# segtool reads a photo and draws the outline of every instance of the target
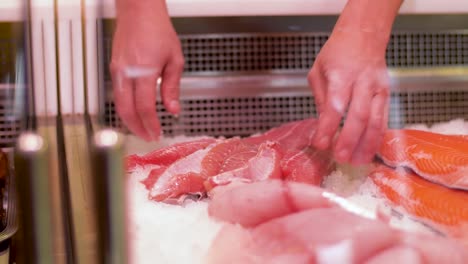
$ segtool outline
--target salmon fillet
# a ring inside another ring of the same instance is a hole
[[[417,175],[413,172],[403,168],[392,169],[384,165],[378,165],[377,168],[370,173],[370,178],[386,198],[391,201],[394,206],[400,206],[410,214],[454,236],[459,237],[467,236],[468,226],[468,192],[461,190],[453,190],[425,180]]]
[[[445,135],[425,131],[405,129],[403,130],[388,130],[384,137],[383,143],[377,154],[382,160],[386,164],[393,167],[406,167],[411,169],[419,175],[427,180],[444,186],[450,188],[468,190],[468,137],[460,135]]]

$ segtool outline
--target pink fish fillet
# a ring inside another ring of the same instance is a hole
[[[155,184],[150,188],[149,198],[156,201],[163,201],[167,199],[176,199],[185,194],[204,192],[204,188],[203,183],[205,179],[202,175],[204,169],[202,165],[202,162],[208,152],[218,144],[214,143],[205,148],[197,151],[196,151],[189,155],[178,160],[163,170],[159,170],[155,173],[151,173],[150,176]]]
[[[328,153],[315,150],[309,146],[317,123],[316,119],[308,119],[303,121],[292,122],[270,130],[261,135],[257,135],[243,139],[233,138],[226,140],[220,140],[204,148],[193,152],[185,157],[177,159],[168,166],[162,164],[152,172],[144,182],[147,188],[151,189],[150,195],[151,199],[162,201],[169,198],[176,198],[183,194],[187,194],[187,190],[204,193],[219,185],[224,185],[236,181],[252,182],[275,178],[281,178],[289,180],[319,185],[323,176],[327,175],[333,168],[332,158]],[[202,188],[200,182],[205,182]],[[185,186],[189,184],[194,186]]]
[[[140,182],[149,190],[154,186],[159,178],[164,172],[167,168],[167,166],[160,166],[151,170],[149,175],[147,175],[149,176]]]
[[[126,159],[126,164],[127,170],[131,171],[138,166],[154,165],[163,166],[167,166],[171,164],[177,160],[181,158],[191,154],[196,151],[203,149],[217,141],[213,138],[203,138],[201,139],[192,141],[179,143],[163,148],[153,151],[147,154],[141,156],[135,155],[129,155]]]
[[[324,190],[312,185],[272,180],[243,185],[220,187],[213,195],[208,211],[212,217],[227,222],[218,234],[211,246],[207,263],[243,263],[247,264],[260,263],[392,263],[396,260],[404,261],[398,263],[464,263],[468,256],[465,249],[454,240],[432,236],[418,235],[393,229],[386,222],[367,218],[352,212],[335,198]]]
[[[204,174],[205,178],[206,178],[225,172],[240,168],[246,164],[246,162],[257,155],[259,148],[257,145],[247,144],[238,138],[233,138],[224,141],[216,145],[213,149],[209,151],[202,161],[202,165],[204,169]]]
[[[220,173],[214,176],[208,178],[205,182],[206,191],[209,191],[217,186],[229,184],[236,181],[247,182],[251,182],[260,181],[268,179],[281,179],[280,155],[274,147],[274,143],[268,142],[261,145],[255,156],[241,162],[231,162],[223,168],[229,167],[229,169],[220,170]],[[233,163],[241,165],[233,167]],[[240,156],[239,159],[243,159]]]
[[[322,183],[323,177],[330,174],[335,169],[335,165],[330,153],[327,151],[321,151],[307,146],[300,150],[293,151],[289,151],[286,153],[281,161],[281,165],[284,179],[290,181],[312,184],[318,186]]]
[[[332,172],[335,168],[335,164],[332,158],[330,151],[320,151],[312,147],[312,139],[317,127],[317,119],[310,118],[305,120],[288,123],[270,130],[263,134],[250,137],[245,139],[246,142],[257,144],[266,140],[274,141],[278,143],[278,148],[281,152],[283,157],[281,161],[281,166],[284,180],[320,185],[324,177]]]
[[[266,141],[273,141],[278,143],[279,145],[285,152],[289,150],[298,150],[310,145],[318,123],[316,119],[311,118],[303,120],[287,123],[275,128],[269,130],[262,134],[251,136],[243,140],[247,143],[257,145],[262,143]]]
[[[280,157],[278,152],[274,148],[272,143],[268,143],[262,144],[259,148],[244,144],[238,139],[234,138],[218,144],[214,144],[177,161],[170,166],[162,170],[158,168],[152,171],[149,178],[145,181],[147,188],[153,183],[150,194],[151,199],[158,201],[163,201],[167,199],[175,199],[185,194],[196,193],[203,193],[216,186],[228,184],[235,180],[252,181],[261,180],[269,178],[281,178],[281,173],[279,163]]]

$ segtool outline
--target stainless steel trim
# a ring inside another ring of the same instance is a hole
[[[21,253],[22,263],[55,263],[53,255],[54,245],[53,237],[52,204],[52,200],[48,178],[49,174],[49,154],[47,142],[41,136],[31,133],[25,133],[20,136],[17,143],[17,151],[15,161],[16,174],[18,182],[18,188],[20,211],[20,228],[22,236]]]
[[[174,26],[179,34],[205,34],[228,33],[252,32],[328,32],[332,30],[338,17],[337,15],[316,15],[312,16],[259,16],[253,17],[249,16],[241,17],[197,17],[173,18]],[[440,14],[412,15],[398,15],[393,26],[394,31],[435,31],[454,32],[459,30],[468,29],[468,16],[465,14]],[[110,24],[113,20],[105,20]]]
[[[200,76],[186,76],[181,79],[180,87],[181,91],[180,97],[184,99],[198,99],[227,97],[232,98],[250,96],[266,96],[283,94],[294,95],[313,95],[307,81],[307,71],[302,72],[297,71],[289,73],[251,74],[223,75],[223,74]],[[468,66],[459,66],[461,67],[413,68],[402,69],[394,68],[389,70],[389,73],[392,91],[399,92],[434,91],[440,90],[463,91],[468,90]],[[106,96],[107,102],[112,101],[112,90],[111,83],[107,82]]]
[[[98,263],[109,264],[128,263],[128,241],[126,233],[127,227],[127,216],[128,210],[125,192],[125,173],[123,160],[124,152],[123,138],[115,131],[111,130],[101,130],[94,135],[92,143],[92,149],[93,175],[95,191],[94,193],[96,208],[98,226],[97,230],[98,244],[97,252],[98,256]]]

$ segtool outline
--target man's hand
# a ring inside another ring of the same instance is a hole
[[[114,100],[117,112],[130,131],[148,141],[159,139],[161,128],[156,111],[157,81],[161,78],[160,92],[165,107],[171,114],[178,114],[180,110],[179,97],[179,84],[183,69],[184,61],[179,40],[169,18],[164,1],[159,0],[147,1],[137,1],[134,6],[130,0],[122,0],[117,5],[118,10],[116,31],[114,36],[112,52],[112,59],[110,67],[112,76]]]
[[[321,149],[327,149],[331,144],[334,136],[339,127],[342,118],[347,110],[347,119],[334,147],[335,159],[340,162],[364,163],[370,161],[378,148],[387,125],[389,90],[389,84],[384,56],[385,49],[378,47],[373,47],[372,35],[365,33],[356,33],[338,32],[331,37],[318,56],[308,78],[314,94],[316,104],[320,113],[318,129],[314,137],[314,145]]]
[[[318,128],[314,136],[313,144],[320,149],[326,149],[333,146],[335,159],[339,162],[346,163],[361,164],[370,162],[380,145],[384,133],[387,127],[389,102],[389,81],[385,59],[385,52],[394,19],[403,0],[376,1],[360,0],[349,0],[329,39],[320,52],[308,76],[309,83],[312,89],[320,115]],[[346,113],[346,122],[335,143],[334,139],[342,118]]]

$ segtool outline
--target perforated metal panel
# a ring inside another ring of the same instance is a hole
[[[15,105],[14,94],[14,85],[0,85],[0,147],[12,146],[16,140],[22,130],[24,126],[25,121],[18,119],[15,115],[14,109]]]
[[[388,66],[399,67],[431,66],[450,65],[459,65],[468,64],[468,32],[462,33],[422,33],[399,33],[393,34],[387,48],[386,58]]]
[[[328,38],[328,34],[315,33],[311,34],[302,33],[302,34],[235,35],[215,36],[181,36],[181,42],[186,61],[185,71],[190,73],[199,72],[234,72],[257,71],[280,70],[300,70],[309,68],[322,47]]]
[[[295,34],[273,35],[274,34],[253,36],[245,35],[240,35],[204,37],[182,36],[181,40],[184,54],[186,59],[186,72],[211,72],[215,71],[228,72],[283,70],[305,70],[309,69],[324,44],[328,38],[328,34],[308,33]],[[387,64],[392,67],[404,67],[450,65],[468,64],[468,34],[456,33],[437,34],[419,33],[394,33],[388,45],[386,54]]]
[[[315,107],[310,97],[305,96],[297,97],[272,97],[250,97],[224,98],[181,100],[182,114],[176,119],[165,111],[163,105],[158,102],[157,109],[163,128],[164,134],[169,135],[222,135],[226,136],[247,135],[258,132],[289,121],[303,119],[315,113]],[[106,106],[106,120],[109,125],[117,127],[121,127],[122,123],[115,113],[113,103],[109,102]]]
[[[279,33],[270,32],[266,33],[228,33],[180,35],[185,61],[185,74],[190,76],[207,75],[255,74],[261,72],[305,72],[310,68],[323,45],[329,37],[329,33],[307,32]],[[308,95],[279,95],[259,96],[252,93],[251,97],[224,97],[205,99],[182,98],[182,115],[177,120],[165,112],[164,107],[158,102],[157,109],[166,135],[184,134],[189,135],[245,135],[261,131],[285,122],[301,119],[316,114],[313,98]],[[398,31],[393,33],[387,47],[386,60],[389,67],[402,68],[451,66],[458,65],[468,65],[468,31],[445,32],[414,31],[408,32]],[[409,124],[420,123],[430,124],[468,116],[468,91],[450,91],[448,87],[438,87],[439,91],[432,89],[425,90],[396,92],[392,93],[389,126],[396,128]],[[112,98],[106,102],[106,111],[105,118],[108,125],[115,127],[123,126],[113,110]],[[105,65],[109,64],[111,45],[110,30],[104,33],[105,46]],[[107,71],[106,79],[109,84],[110,78]]]
[[[247,135],[268,129],[286,122],[303,119],[312,116],[316,116],[315,105],[311,96],[265,96],[261,97],[222,98],[204,99],[182,99],[182,114],[177,120],[166,112],[163,106],[158,101],[157,110],[162,123],[164,134],[169,135],[182,135],[194,136],[198,135],[229,136]],[[400,128],[406,125],[422,123],[430,125],[434,123],[447,121],[457,118],[468,118],[468,91],[447,91],[395,92],[391,94],[391,100],[389,118],[389,128]],[[106,105],[106,122],[113,127],[122,127],[122,124],[114,111],[113,103],[109,102]]]
[[[329,33],[299,33],[277,34],[227,34],[205,35],[181,35],[180,37],[185,58],[185,72],[191,74],[216,72],[221,73],[272,71],[289,71],[306,70],[310,68],[321,48],[328,38]],[[401,32],[394,32],[387,48],[386,56],[388,67],[404,67],[461,65],[468,64],[468,32],[446,33],[413,32],[409,33]],[[108,35],[105,39],[105,66],[110,62],[111,46],[112,40]],[[106,81],[111,80],[106,67]]]
[[[440,91],[406,92],[393,95],[392,98],[390,113],[390,126],[395,127],[400,127],[406,124],[424,123],[430,125],[434,123],[448,121],[457,118],[468,118],[468,86],[466,91]]]
[[[19,103],[18,100],[22,100],[24,98],[16,98],[15,92],[16,90],[18,78],[16,70],[17,57],[18,51],[22,50],[24,28],[23,26],[23,22],[2,22],[0,25],[0,147],[11,147],[15,142],[18,135],[25,127],[26,120],[20,120],[15,114],[15,103]],[[23,73],[27,69],[21,69]]]

